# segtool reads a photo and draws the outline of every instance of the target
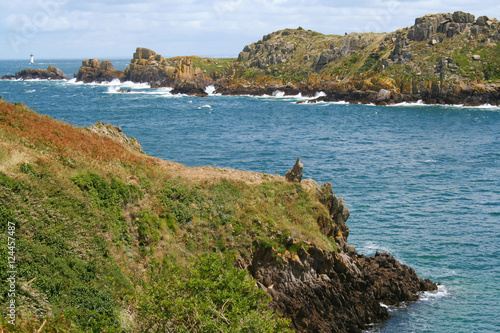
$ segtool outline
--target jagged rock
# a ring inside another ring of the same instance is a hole
[[[291,327],[298,332],[360,332],[366,329],[366,325],[385,320],[389,317],[387,309],[380,304],[398,305],[408,301],[417,301],[419,292],[437,290],[437,285],[430,281],[419,278],[413,269],[401,264],[388,253],[377,252],[373,258],[357,254],[354,246],[345,244],[346,235],[337,251],[327,251],[320,249],[309,243],[303,243],[294,255],[287,250],[283,253],[277,253],[274,248],[262,247],[257,244],[249,263],[243,265],[257,281],[257,285],[269,293],[272,298],[270,307],[292,320]],[[344,223],[349,216],[349,212],[342,199],[335,196],[330,183],[319,186],[311,179],[305,184],[317,190],[320,202],[327,207],[332,217],[341,216]],[[298,245],[299,241],[289,237],[282,243],[288,248]]]
[[[182,94],[193,95],[199,97],[208,97],[208,94],[203,87],[201,87],[195,83],[184,80],[184,81],[177,83],[174,88],[171,92],[173,94]]]
[[[144,153],[143,149],[139,142],[133,137],[127,137],[122,131],[120,127],[117,127],[110,124],[106,124],[99,122],[97,122],[87,128],[92,132],[108,137],[120,143],[124,144],[137,151],[141,153]]]
[[[50,64],[46,70],[38,69],[24,69],[20,71],[16,72],[14,76],[10,75],[3,76],[2,79],[19,79],[26,80],[35,79],[58,80],[62,80],[66,79],[66,75],[59,69],[51,65]]]
[[[433,14],[418,18],[415,21],[415,25],[411,27],[408,33],[408,39],[415,41],[422,41],[430,39],[436,36],[437,33],[443,33],[446,37],[450,38],[460,34],[468,27],[474,23],[474,15],[458,11],[452,14]]]
[[[143,48],[137,48],[134,54],[129,66],[125,71],[124,78],[132,82],[147,83],[154,87],[173,87],[177,84],[183,81],[188,81],[201,87],[213,84],[213,80],[205,75],[201,69],[193,65],[190,57],[184,57],[169,59],[165,59],[160,55],[149,49]]]
[[[299,157],[297,160],[294,166],[286,173],[285,177],[289,182],[293,182],[300,183],[302,179],[303,167],[303,165]]]
[[[82,61],[82,65],[79,70],[76,76],[77,81],[81,81],[86,83],[99,82],[109,82],[115,79],[123,80],[123,71],[119,71],[115,70],[110,60],[104,60],[101,62],[96,58],[92,58],[87,60]]]
[[[390,254],[378,252],[373,258],[356,254],[353,248],[349,247],[349,252],[324,251],[313,246],[308,248],[301,247],[294,256],[287,252],[278,256],[273,249],[257,248],[248,267],[249,271],[257,281],[257,285],[269,292],[272,298],[271,307],[292,320],[292,329],[301,332],[359,332],[366,329],[366,325],[384,320],[389,317],[387,309],[379,304],[399,305],[403,302],[418,300],[418,292],[426,290],[436,290],[437,286],[430,281],[419,278],[413,269],[399,263]]]

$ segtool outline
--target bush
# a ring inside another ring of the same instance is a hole
[[[167,262],[160,263],[152,266],[149,272],[149,276],[151,284],[139,306],[139,313],[143,331],[177,331],[184,332],[188,331],[207,332],[289,332],[288,326],[289,322],[266,308],[271,299],[265,292],[255,286],[255,280],[247,277],[248,273],[233,266],[229,258],[213,253],[208,255],[202,255],[192,262],[192,267],[189,277],[183,277],[180,268]]]
[[[143,246],[147,246],[156,244],[160,239],[162,230],[164,229],[166,224],[165,221],[159,218],[153,213],[149,211],[142,211],[137,215],[138,221],[137,219],[138,235],[139,245]]]
[[[163,191],[162,202],[168,214],[175,218],[176,223],[181,225],[192,221],[197,208],[192,207],[204,201],[201,193],[196,189],[191,188],[178,179],[167,182]]]
[[[90,196],[99,207],[104,208],[109,208],[115,206],[120,206],[142,196],[140,190],[136,185],[127,185],[120,181],[112,178],[110,183],[109,183],[96,174],[90,173],[91,174],[80,175],[72,178],[73,183]]]

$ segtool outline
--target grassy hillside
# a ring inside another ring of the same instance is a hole
[[[287,331],[287,321],[266,308],[269,298],[241,268],[246,267],[257,247],[274,247],[276,255],[289,255],[301,247],[313,244],[328,251],[336,248],[334,242],[321,233],[316,222],[319,216],[329,214],[310,186],[286,183],[280,176],[205,167],[193,168],[153,158],[117,140],[84,128],[77,128],[36,113],[21,104],[12,105],[0,99],[0,184],[1,280],[6,281],[15,270],[15,288],[3,283],[0,288],[2,314],[0,326],[4,332],[33,332],[43,327],[43,332],[117,332],[166,331],[166,326],[177,331],[234,331],[260,332]],[[13,299],[15,303],[16,325],[9,325],[6,308]],[[290,247],[289,237],[303,241]],[[15,262],[8,262],[7,257],[15,257]]]
[[[389,33],[351,33],[344,36],[323,34],[301,28],[280,30],[264,36],[261,40],[246,46],[240,54],[235,65],[238,69],[235,83],[263,85],[268,84],[281,84],[302,87],[375,90],[383,88],[392,90],[396,93],[409,93],[421,90],[435,82],[451,83],[464,82],[498,83],[500,79],[500,23],[496,19],[483,16],[476,19],[473,15],[461,12],[450,14],[435,14],[417,18],[414,26]]]

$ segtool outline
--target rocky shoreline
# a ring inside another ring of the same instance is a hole
[[[421,101],[426,104],[441,104],[475,106],[488,104],[496,106],[500,105],[500,53],[497,45],[500,38],[500,23],[497,19],[481,16],[476,19],[472,14],[458,11],[453,13],[427,15],[416,19],[413,26],[389,33],[375,34],[350,33],[344,36],[326,35],[301,28],[280,30],[264,36],[261,40],[245,46],[237,59],[215,59],[195,57],[182,57],[166,58],[150,49],[137,47],[128,67],[122,71],[115,70],[110,60],[89,59],[82,61],[82,65],[75,76],[77,81],[88,83],[92,82],[129,81],[149,84],[152,88],[173,87],[172,93],[207,97],[206,86],[214,86],[216,93],[224,95],[272,95],[278,91],[291,96],[299,94],[312,98],[304,103],[345,101],[351,103],[386,105]],[[35,78],[64,79],[66,75],[50,65],[47,70],[23,70],[13,75],[6,75],[1,79],[31,79]]]

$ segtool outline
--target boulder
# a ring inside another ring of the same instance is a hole
[[[204,88],[200,86],[193,82],[185,81],[184,79],[184,81],[177,83],[174,88],[171,92],[173,94],[182,94],[193,95],[199,97],[208,97],[208,95]]]
[[[297,158],[297,160],[294,166],[286,173],[285,177],[289,182],[293,182],[300,183],[302,179],[303,168],[303,164],[301,162],[300,158]]]
[[[479,26],[486,26],[488,21],[489,21],[489,18],[486,16],[481,16],[479,17],[478,17],[475,24]]]
[[[47,71],[50,73],[48,74],[50,79],[66,79],[66,76],[63,71],[51,65],[49,65],[47,69]]]
[[[461,11],[457,11],[455,12],[454,12],[452,17],[454,22],[459,23],[474,23],[475,19],[474,15],[469,13],[466,13]]]
[[[385,89],[380,89],[380,90],[377,95],[376,100],[378,102],[383,101],[387,101],[389,100],[391,96],[391,92],[389,90]]]

